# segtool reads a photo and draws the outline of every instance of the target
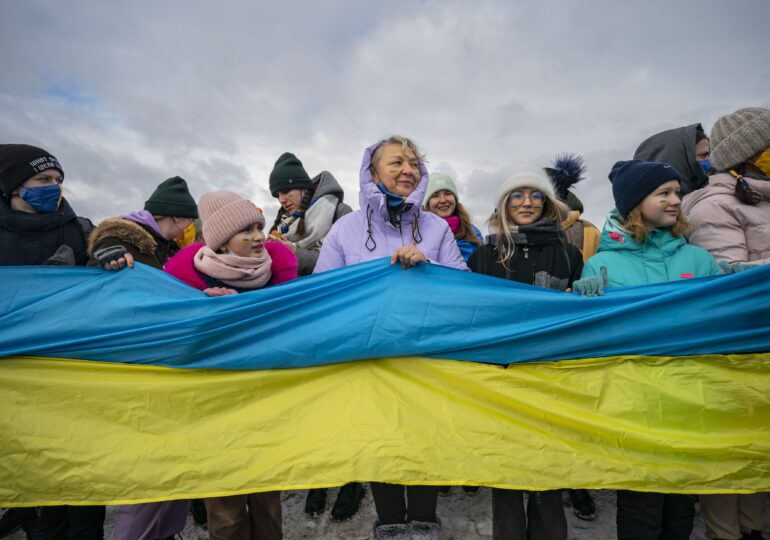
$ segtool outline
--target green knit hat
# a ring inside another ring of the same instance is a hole
[[[444,190],[451,192],[454,195],[456,203],[459,199],[457,188],[453,179],[448,175],[440,173],[431,173],[429,176],[429,180],[425,195],[423,204],[427,205],[429,200],[436,192]]]
[[[154,215],[159,216],[197,218],[198,214],[197,206],[188,189],[186,181],[179,176],[175,176],[164,181],[159,185],[145,203],[144,209]]]
[[[313,189],[313,184],[308,174],[305,170],[301,162],[294,154],[286,152],[281,155],[276,162],[269,178],[269,185],[272,196],[277,197],[278,191],[288,191],[294,189]]]

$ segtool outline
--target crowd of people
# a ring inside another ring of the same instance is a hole
[[[50,152],[27,144],[0,144],[0,265],[92,265],[116,272],[140,262],[164,271],[211,296],[237,294],[275,285],[308,275],[384,257],[405,269],[421,264],[435,264],[583,296],[604,295],[604,289],[741,272],[770,261],[770,109],[744,108],[718,118],[709,137],[699,123],[655,134],[641,143],[632,159],[618,162],[608,171],[614,203],[601,231],[581,217],[584,207],[572,189],[585,175],[581,157],[561,154],[550,164],[510,166],[502,173],[485,237],[461,202],[457,180],[441,173],[429,174],[421,149],[408,137],[392,136],[366,147],[360,170],[359,209],[354,211],[344,203],[343,188],[327,170],[311,178],[298,157],[288,152],[278,158],[269,178],[269,190],[281,207],[269,228],[259,206],[238,193],[207,192],[195,203],[185,180],[177,176],[163,181],[148,197],[142,209],[102,221],[97,226],[77,215],[63,195],[64,168]],[[280,492],[265,492],[193,501],[171,501],[119,507],[115,540],[169,539],[182,530],[191,505],[197,519],[207,522],[210,539],[274,539],[283,537]],[[619,491],[617,495],[617,538],[687,540],[692,532],[696,498],[691,495]],[[374,539],[440,538],[441,526],[436,514],[439,486],[408,486],[370,482],[377,515],[373,530]],[[561,491],[529,492],[525,509],[523,491],[493,489],[493,538],[567,540],[568,532]],[[21,525],[31,539],[103,539],[104,506],[53,506],[7,511],[0,521],[0,533]],[[729,540],[763,538],[765,494],[734,495],[717,494],[698,497],[709,538]],[[342,487],[331,509],[331,520],[353,519],[367,488],[354,481]],[[592,520],[595,508],[587,490],[570,490],[578,518]],[[326,511],[326,489],[309,490],[304,511],[315,518]]]

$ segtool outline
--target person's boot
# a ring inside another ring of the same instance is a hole
[[[314,489],[309,489],[306,499],[304,513],[310,518],[317,518],[325,511],[326,505],[326,498],[327,492],[326,488],[318,488]]]
[[[341,487],[331,512],[331,520],[338,522],[347,520],[353,517],[357,512],[360,506],[361,501],[365,494],[363,484],[356,482],[352,482]]]
[[[203,499],[192,499],[190,506],[190,512],[192,516],[194,521],[198,526],[205,527],[207,524],[207,510],[204,503]]]
[[[574,513],[579,519],[587,521],[593,521],[596,517],[596,511],[595,504],[588,490],[584,489],[569,489],[568,492],[571,499]]]
[[[23,512],[29,510],[24,508],[9,508],[0,517],[0,539],[21,527],[21,523],[23,515]]]
[[[30,508],[28,513],[25,513],[22,518],[21,526],[25,533],[27,540],[43,540],[44,536],[43,531],[42,520],[35,508]]]
[[[411,540],[413,537],[412,531],[413,533],[412,525],[407,523],[380,525],[378,520],[376,521],[373,528],[374,540]]]
[[[440,522],[427,522],[413,521],[409,523],[412,527],[412,531],[411,540],[439,540],[441,528]]]

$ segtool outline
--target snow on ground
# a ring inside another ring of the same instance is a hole
[[[327,511],[321,518],[314,520],[306,518],[303,511],[306,491],[288,491],[283,493],[283,516],[284,538],[288,540],[364,540],[372,538],[372,524],[375,519],[374,505],[369,490],[358,514],[345,523],[334,523],[329,520],[329,509],[336,496],[336,489],[329,491]],[[437,511],[443,525],[443,540],[492,540],[491,500],[491,490],[482,487],[476,496],[466,495],[461,488],[453,488],[447,497],[439,497]],[[597,507],[597,519],[591,522],[583,521],[575,517],[565,497],[565,512],[569,522],[569,540],[615,540],[615,493],[611,491],[592,491]],[[181,537],[185,540],[204,540],[208,538],[205,528],[198,527],[190,516]],[[108,507],[105,528],[105,539],[111,540],[116,514],[114,507]],[[695,529],[691,540],[705,540],[702,520],[696,515]],[[24,540],[25,536],[19,531],[5,538],[12,540]],[[765,536],[770,539],[770,511],[767,512],[769,520],[765,529]]]

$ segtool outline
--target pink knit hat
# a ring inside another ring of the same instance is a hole
[[[215,251],[230,240],[237,233],[255,223],[264,227],[265,219],[261,211],[250,201],[232,192],[209,192],[202,196],[197,204],[202,224],[202,232],[204,240],[207,246]]]

